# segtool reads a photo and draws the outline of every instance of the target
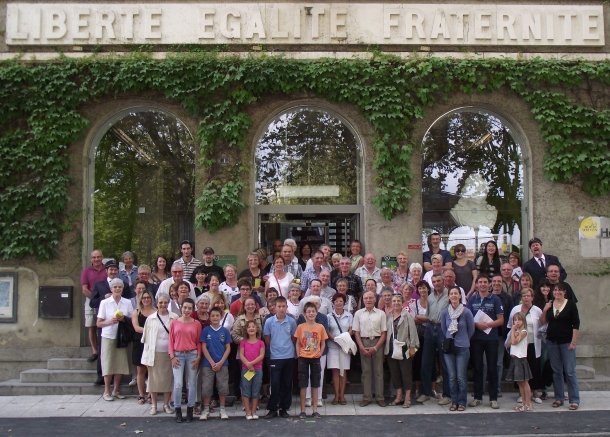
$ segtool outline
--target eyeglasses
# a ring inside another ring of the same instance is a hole
[[[457,253],[463,253],[466,251],[462,249],[455,249],[454,252]]]

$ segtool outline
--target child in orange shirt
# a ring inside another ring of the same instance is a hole
[[[297,326],[294,336],[296,340],[296,352],[298,360],[298,379],[300,390],[300,402],[301,412],[298,418],[305,419],[306,417],[305,407],[306,401],[306,390],[311,379],[311,399],[317,399],[317,393],[320,386],[320,377],[321,373],[320,358],[324,351],[325,346],[325,342],[328,338],[325,328],[322,325],[315,322],[317,311],[315,304],[310,301],[304,305],[304,310],[306,322]],[[321,416],[317,411],[317,402],[312,402],[312,418],[320,418]]]

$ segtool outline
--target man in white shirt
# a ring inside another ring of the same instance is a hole
[[[165,293],[169,295],[169,290],[171,285],[178,282],[184,281],[188,283],[190,288],[190,292],[189,297],[194,300],[196,299],[196,294],[194,289],[194,285],[188,281],[184,280],[184,270],[183,266],[179,263],[174,263],[171,268],[171,273],[172,277],[164,280],[159,286],[157,293]]]
[[[364,265],[355,270],[355,274],[360,277],[363,284],[369,279],[372,278],[378,283],[381,281],[381,269],[376,266],[376,260],[375,256],[371,253],[367,253],[364,257]]]

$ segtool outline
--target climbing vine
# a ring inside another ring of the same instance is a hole
[[[387,220],[407,210],[412,195],[410,163],[415,144],[412,133],[417,120],[423,117],[427,108],[456,92],[471,94],[506,89],[516,93],[528,103],[548,145],[545,161],[546,176],[552,181],[579,184],[583,191],[593,195],[608,195],[610,189],[610,62],[537,60],[412,58],[407,60],[378,54],[369,59],[349,59],[289,60],[276,57],[229,58],[207,53],[181,53],[159,61],[141,53],[118,59],[60,59],[55,62],[30,64],[14,61],[0,63],[0,257],[6,259],[34,255],[41,259],[53,259],[62,234],[70,225],[66,220],[70,181],[68,176],[70,147],[82,134],[88,122],[79,111],[85,105],[103,98],[138,93],[157,93],[177,102],[201,121],[197,136],[200,149],[200,162],[207,176],[196,202],[198,213],[195,223],[211,232],[235,224],[246,205],[241,201],[247,166],[242,164],[225,169],[215,164],[218,151],[230,151],[237,156],[244,150],[246,134],[252,123],[247,109],[263,96],[304,94],[350,104],[358,108],[374,130],[374,165],[376,172],[376,193],[373,202]]]

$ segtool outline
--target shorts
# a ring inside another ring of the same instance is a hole
[[[249,370],[245,369],[241,369],[241,375],[240,388],[242,397],[253,399],[259,399],[261,390],[263,375],[263,369],[255,369],[255,375],[249,382],[243,375]]]
[[[307,388],[310,384],[311,379],[311,388],[320,388],[321,371],[320,358],[306,358],[298,357],[298,380],[299,388]]]
[[[89,297],[85,299],[84,308],[84,326],[88,328],[89,327],[95,327],[96,325],[96,318],[95,309],[89,306],[90,301]]]
[[[224,396],[229,395],[228,372],[228,366],[223,366],[218,372],[214,372],[210,367],[203,367],[199,370],[203,373],[202,394],[203,397],[211,397],[213,393],[214,385],[216,382],[216,387],[219,395]]]

